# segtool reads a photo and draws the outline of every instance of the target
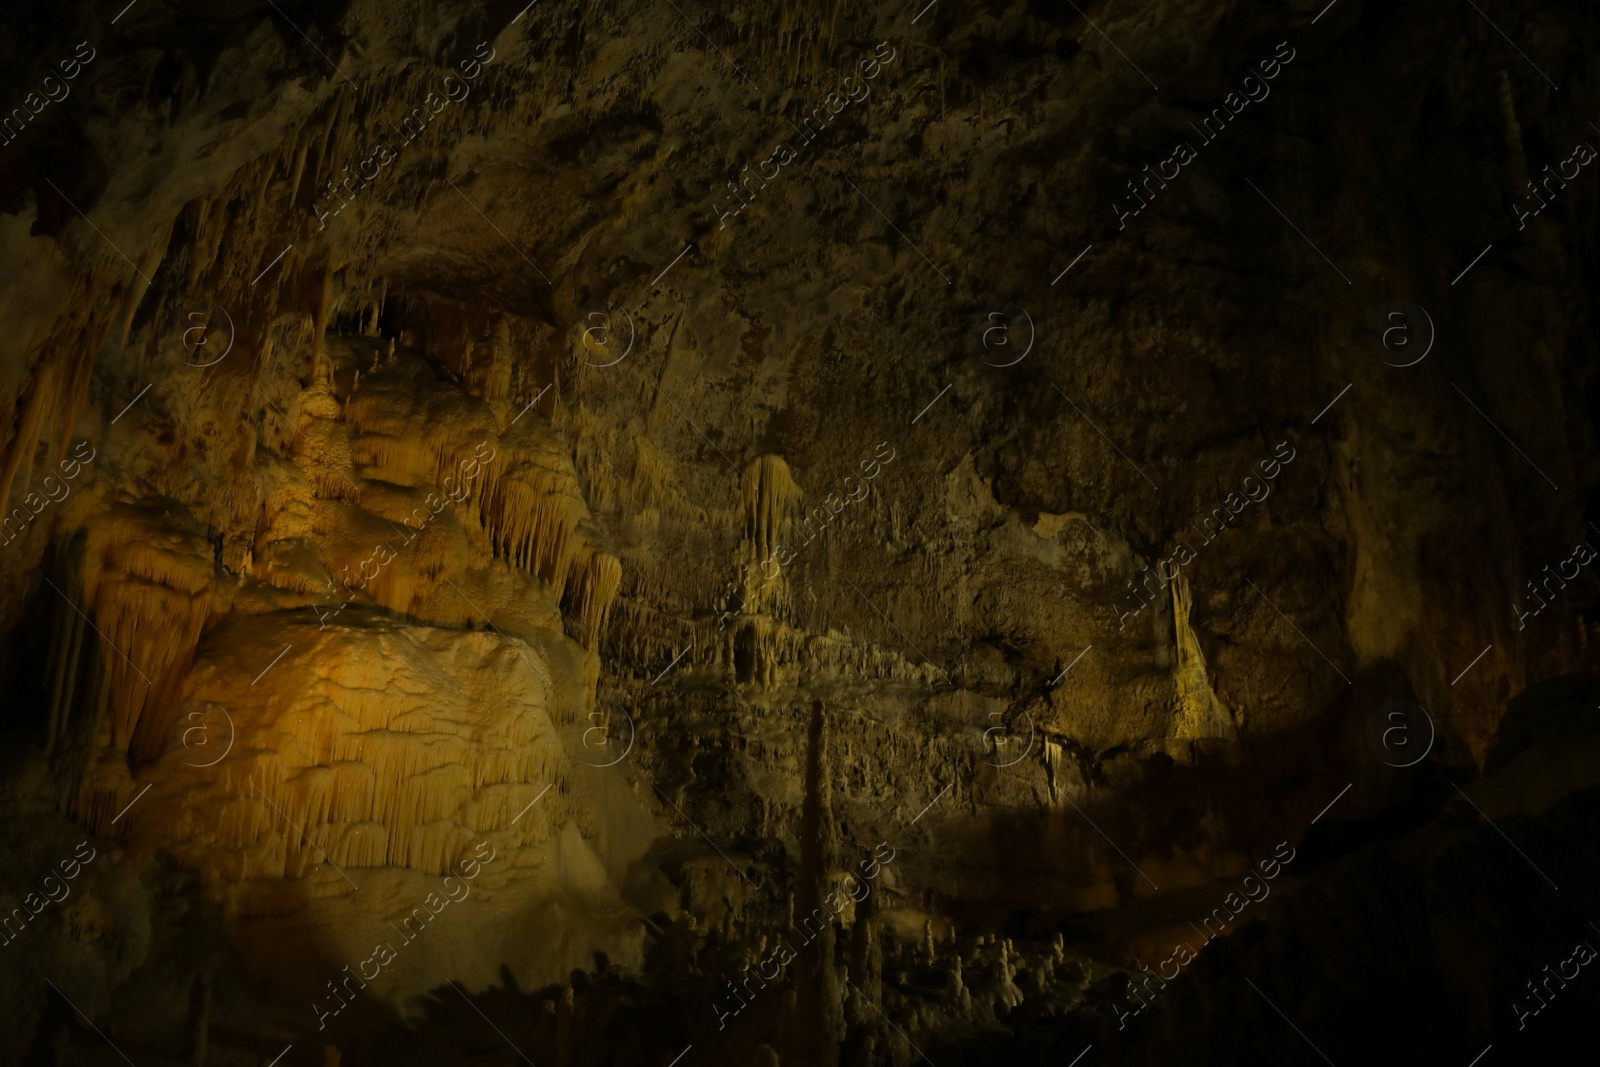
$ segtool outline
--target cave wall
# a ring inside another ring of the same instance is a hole
[[[1348,814],[1372,814],[1411,787],[1364,761],[1366,716],[1388,698],[1422,704],[1438,731],[1435,760],[1467,776],[1484,766],[1512,695],[1588,662],[1584,580],[1535,613],[1529,587],[1584,539],[1593,484],[1592,185],[1575,177],[1533,218],[1526,186],[1588,137],[1592,24],[1568,6],[1514,3],[1494,16],[1534,58],[1519,55],[1474,11],[1188,3],[1083,14],[1045,4],[671,9],[652,5],[219,5],[143,3],[116,20],[76,3],[15,28],[19,73],[90,47],[67,95],[0,149],[6,333],[0,340],[0,493],[15,521],[0,557],[13,760],[49,809],[117,853],[123,879],[170,867],[232,940],[237,971],[291,986],[354,961],[373,915],[395,913],[488,839],[493,904],[368,992],[398,1010],[443,982],[553,984],[597,953],[638,968],[653,915],[752,943],[880,840],[903,850],[886,877],[885,929],[993,929],[1013,915],[1076,916],[1240,872],[1354,779]],[[808,740],[820,701],[826,727],[827,846],[806,831]],[[112,986],[151,954],[126,944],[97,959]],[[820,1014],[832,994],[802,986],[794,1011]],[[822,1032],[862,1034],[877,1022],[829,1017]],[[289,943],[307,954],[283,970],[262,947]]]

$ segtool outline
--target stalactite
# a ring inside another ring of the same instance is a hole
[[[592,552],[579,583],[578,609],[583,622],[587,643],[593,648],[603,627],[611,604],[621,584],[622,572],[620,561],[613,556],[599,552]]]
[[[319,190],[326,178],[333,178],[330,162],[330,143],[338,115],[338,108],[336,104],[324,104],[321,109],[321,129],[315,134],[316,154],[312,161],[310,174],[313,191]]]
[[[646,436],[641,434],[634,438],[634,470],[628,485],[627,502],[635,511],[652,506],[697,522],[712,522],[712,516],[689,500],[683,491],[670,459]]]
[[[179,216],[175,214],[156,229],[148,241],[137,270],[125,293],[121,325],[121,343],[126,344],[135,315],[149,289],[153,276],[157,271],[169,245],[172,229]]]
[[[329,860],[341,868],[402,866],[438,875],[487,836],[508,833],[515,842],[541,843],[573,814],[563,786],[567,755],[547,710],[560,696],[532,648],[508,659],[498,636],[458,635],[444,648],[418,642],[411,655],[374,657],[371,635],[331,633],[293,641],[298,664],[279,667],[299,672],[287,688],[256,688],[217,677],[215,659],[190,699],[240,693],[225,705],[240,736],[234,749],[239,755],[196,777],[173,762],[155,781],[160,791],[139,809],[157,816],[172,805],[215,807],[203,833],[164,845],[201,870],[216,870],[226,880],[301,878]],[[142,787],[128,780],[126,766],[115,759],[98,761],[77,805],[82,817],[101,834],[126,831],[130,820],[109,824]],[[518,701],[480,697],[505,685],[504,672],[532,671],[514,684]],[[433,687],[462,694],[453,707],[441,708]],[[551,784],[535,815],[511,825]],[[217,726],[220,703],[201,705]]]
[[[554,447],[536,451],[502,446],[495,461],[486,465],[479,497],[479,512],[496,554],[509,559],[518,567],[540,576],[548,582],[559,600],[570,587],[593,642],[621,582],[621,569],[617,560],[596,548],[581,527],[590,517],[570,465]]]
[[[803,66],[808,65],[814,70],[822,65],[832,45],[840,0],[785,0],[778,6],[776,33],[767,20],[753,20],[746,35],[757,43],[763,56],[776,56],[783,60],[786,73],[792,78],[799,74]]]
[[[226,229],[225,221],[219,222],[213,219],[213,200],[202,197],[198,202],[195,226],[195,235],[190,250],[190,259],[186,281],[186,287],[191,290],[197,286],[199,279],[210,273],[221,250],[221,245]]]
[[[325,337],[329,321],[332,290],[332,268],[325,263],[321,268],[312,323],[311,382],[316,383],[322,382],[331,376],[331,367],[325,367]]]
[[[74,705],[85,635],[88,631],[87,620],[64,598],[58,597],[53,600],[51,658],[49,669],[50,688],[45,747],[46,755],[53,755],[65,735],[70,714]],[[81,590],[81,569],[73,551],[64,547],[55,552],[54,578],[64,589]]]
[[[62,428],[57,447],[55,458],[58,463],[64,457],[76,425],[77,416],[86,401],[91,383],[95,359],[102,346],[110,326],[108,322],[98,329],[92,323],[85,325],[77,337],[76,356],[71,378],[62,401]]]
[[[1506,69],[1498,70],[1498,93],[1513,182],[1513,187],[1519,188],[1529,182],[1522,128],[1517,116],[1514,93]]]
[[[213,569],[211,545],[187,517],[165,508],[122,505],[101,519],[91,535],[84,565],[83,596],[101,638],[100,659],[110,673],[113,747],[128,751],[135,763],[151,760],[159,753],[210,607]]]
[[[0,469],[0,512],[9,513],[11,493],[16,476],[26,461],[30,463],[37,448],[46,412],[56,407],[56,377],[52,367],[42,361],[38,366],[21,425],[7,448],[3,465]]]
[[[745,519],[745,536],[754,545],[759,558],[765,560],[775,552],[781,526],[791,517],[803,495],[793,480],[786,462],[779,456],[765,453],[746,466],[741,481],[741,490]]]
[[[293,146],[294,160],[289,179],[288,190],[290,197],[297,202],[300,198],[301,181],[305,171],[310,144],[308,140],[301,135],[290,139],[287,143]]]

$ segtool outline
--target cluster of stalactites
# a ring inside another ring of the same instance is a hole
[[[791,475],[787,464],[781,456],[765,453],[748,464],[742,474],[741,491],[744,510],[744,536],[753,546],[759,559],[764,560],[772,556],[776,549],[779,533],[785,521],[791,517],[803,495]]]
[[[216,844],[249,857],[241,877],[299,877],[324,856],[342,867],[401,866],[442,874],[456,854],[484,835],[505,828],[547,784],[561,777],[562,761],[550,738],[535,738],[523,747],[488,747],[469,738],[434,731],[382,730],[344,734],[334,722],[317,724],[309,743],[333,754],[325,763],[297,766],[280,757],[266,756],[242,762],[232,771],[230,792],[213,829]],[[299,764],[307,757],[296,752],[292,763]]]
[[[791,77],[802,73],[802,68],[808,66],[815,72],[823,65],[832,46],[840,0],[781,0],[776,10],[777,22],[776,28],[765,18],[753,21],[747,30],[747,36],[757,43],[763,54],[777,56],[783,60]]]
[[[18,426],[0,455],[0,506],[13,507],[18,473],[25,470],[42,441],[56,442],[64,452],[87,395],[95,359],[114,328],[127,346],[141,304],[148,298],[162,302],[156,314],[146,317],[156,331],[194,324],[178,312],[196,300],[228,311],[241,336],[248,322],[265,338],[253,356],[257,367],[269,362],[273,330],[265,324],[282,315],[303,316],[311,326],[313,379],[325,370],[323,338],[332,310],[343,305],[329,262],[307,258],[312,241],[293,239],[280,260],[251,239],[254,234],[281,232],[308,237],[318,232],[315,205],[333,201],[378,139],[393,139],[400,110],[393,102],[417,99],[438,73],[422,65],[404,66],[363,79],[360,89],[336,85],[329,96],[286,118],[287,133],[271,149],[237,166],[217,193],[161,210],[160,218],[139,221],[139,239],[130,247],[128,234],[112,230],[113,242],[133,258],[105,249],[87,226],[69,286],[57,306],[62,309],[48,329],[34,329],[31,380],[15,400],[0,396],[0,424]],[[437,120],[483,134],[509,109],[518,121],[529,121],[523,83],[507,68],[494,83],[481,85],[473,109],[451,108]],[[389,202],[412,188],[389,177],[378,191],[359,196],[360,203]],[[386,281],[377,297],[361,307],[363,330],[372,330],[388,291]],[[242,344],[224,368],[229,371],[251,357]],[[368,259],[346,264],[341,273],[359,277]],[[182,278],[178,286],[152,286],[151,278]]]
[[[545,580],[558,599],[568,598],[580,615],[590,647],[594,646],[621,583],[622,574],[619,560],[596,547],[586,529],[591,514],[579,490],[576,475],[564,455],[551,451],[503,447],[494,463],[486,468],[479,496],[479,513],[496,555]]]
[[[180,507],[120,505],[97,519],[88,542],[83,568],[82,592],[101,638],[100,660],[109,672],[110,741],[118,751],[128,751],[136,762],[146,762],[159,754],[210,609],[215,574],[211,545]]]
[[[230,705],[230,728],[240,733],[230,756],[198,775],[171,764],[152,798],[117,823],[142,788],[115,759],[93,765],[78,799],[78,814],[96,833],[116,837],[154,820],[163,826],[172,804],[209,811],[202,832],[167,838],[162,845],[187,864],[235,883],[305,877],[329,861],[340,869],[397,866],[438,874],[475,841],[536,842],[571,815],[567,794],[568,761],[546,708],[557,694],[540,684],[516,686],[522,703],[493,699],[476,687],[501,671],[470,673],[456,679],[466,693],[444,709],[424,688],[382,666],[392,659],[370,637],[331,636],[294,641],[295,661],[279,665],[278,684],[269,679]],[[220,661],[212,661],[200,691],[215,696],[233,690],[214,676]],[[222,739],[221,703],[203,710],[213,742]],[[203,751],[186,740],[186,752],[168,755],[191,767]],[[463,654],[475,643],[497,648],[498,640],[467,636]],[[550,787],[535,816],[518,819]],[[400,661],[426,668],[426,661],[403,656]],[[341,644],[348,639],[368,642],[358,649]]]
[[[734,679],[771,686],[806,677],[859,679],[877,685],[929,686],[943,678],[941,667],[925,661],[912,662],[901,650],[865,644],[836,631],[821,633],[792,626],[778,618],[727,613],[707,613],[691,619],[656,611],[630,598],[624,600],[606,639],[605,653],[612,661],[639,665],[633,678],[647,684],[659,669],[675,661],[682,650],[691,649],[683,664],[732,672]]]
[[[737,562],[738,574],[734,584],[733,599],[747,624],[759,617],[784,618],[788,612],[788,586],[786,566],[792,559],[792,551],[781,543],[780,534],[799,509],[803,493],[792,477],[785,461],[779,456],[768,454],[755,458],[742,473],[743,537]]]
[[[556,599],[565,603],[580,617],[588,645],[593,648],[622,582],[620,560],[596,546],[590,532],[590,512],[571,461],[552,434],[540,431],[533,415],[516,433],[503,436],[485,425],[470,429],[467,419],[431,419],[418,414],[417,401],[376,390],[351,398],[344,411],[354,436],[350,448],[350,460],[367,475],[400,485],[426,487],[474,510],[494,555],[546,581]],[[389,603],[388,593],[405,593],[407,607],[416,582],[398,568],[389,581],[405,584],[404,590],[375,589],[373,593]]]
[[[31,482],[53,472],[31,469],[41,444],[53,443],[50,467],[61,460],[68,452],[77,416],[86,399],[95,358],[112,327],[116,308],[107,305],[106,294],[115,284],[104,277],[104,271],[91,268],[76,277],[68,313],[58,319],[51,334],[37,350],[40,355],[33,366],[32,379],[15,401],[23,407],[15,432],[0,452],[0,516],[11,516],[35,487]],[[11,425],[16,412],[11,404],[0,402],[0,425]],[[123,308],[131,308],[136,303],[133,293],[124,291]]]

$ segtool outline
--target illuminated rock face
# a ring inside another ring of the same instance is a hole
[[[503,435],[486,406],[435,384],[414,356],[372,367],[357,385],[354,364],[381,345],[334,342],[328,356],[352,392],[312,389],[291,405],[301,421],[290,456],[264,469],[260,527],[235,576],[219,565],[181,507],[117,507],[97,519],[84,549],[82,592],[96,622],[110,705],[76,807],[92,829],[138,853],[167,855],[200,875],[208,896],[222,906],[249,966],[276,975],[280,988],[305,987],[307,968],[363,963],[384,940],[405,936],[405,949],[364,991],[398,1005],[449,980],[488,984],[504,966],[530,987],[553,982],[600,951],[620,963],[639,962],[642,927],[617,892],[628,849],[593,850],[617,818],[650,824],[644,810],[601,812],[574,775],[571,755],[589,728],[598,656],[563,634],[563,600],[576,634],[598,634],[620,577],[616,559],[593,548],[574,473],[541,417],[532,413]],[[449,932],[421,938],[402,921],[452,875],[484,848],[497,857],[441,924]]]
[[[590,841],[602,821],[574,779],[555,708],[582,691],[581,657],[552,670],[538,645],[481,631],[446,630],[353,619],[322,631],[303,621],[248,627],[225,625],[206,641],[191,673],[178,718],[189,743],[171,748],[139,777],[154,783],[144,796],[109,746],[84,783],[88,823],[131,850],[167,853],[202,876],[209,895],[222,903],[247,963],[313,998],[322,981],[306,986],[306,968],[353,966],[385,941],[406,948],[368,992],[399,1004],[452,978],[477,985],[494,981],[502,964],[532,987],[552,982],[599,950],[620,961],[638,961],[641,931]],[[263,636],[289,651],[252,685]],[[138,797],[116,827],[109,822]],[[407,926],[416,905],[427,908]]]
[[[254,880],[308,877],[338,879],[336,869],[394,865],[440,875],[468,847],[505,826],[546,785],[560,785],[567,761],[550,712],[551,686],[528,652],[493,634],[351,622],[322,632],[306,624],[219,630],[193,669],[180,717],[192,744],[170,748],[151,775],[158,786],[130,821],[144,824],[166,799],[187,814],[187,831],[201,836],[180,846],[186,859],[215,880],[244,885]],[[263,635],[284,638],[284,657],[251,685],[252,666],[240,661]],[[87,801],[101,829],[130,798],[110,795]],[[106,760],[113,783],[118,760]],[[192,765],[221,758],[203,770]],[[89,783],[91,798],[102,783]]]

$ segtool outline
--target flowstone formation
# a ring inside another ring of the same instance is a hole
[[[1592,873],[1595,454],[1591,169],[1593,20],[1520,0],[1440,15],[1344,0],[1268,5],[832,4],[299,3],[138,0],[117,12],[74,0],[0,15],[10,112],[0,112],[0,688],[0,841],[0,1062],[374,1063],[816,1067],[985,1063],[1234,1063],[1326,1052],[1337,1062],[1559,1046],[1596,993],[1523,987],[1545,962],[1573,960]],[[1416,997],[1410,1043],[1373,1045],[1403,993]]]

